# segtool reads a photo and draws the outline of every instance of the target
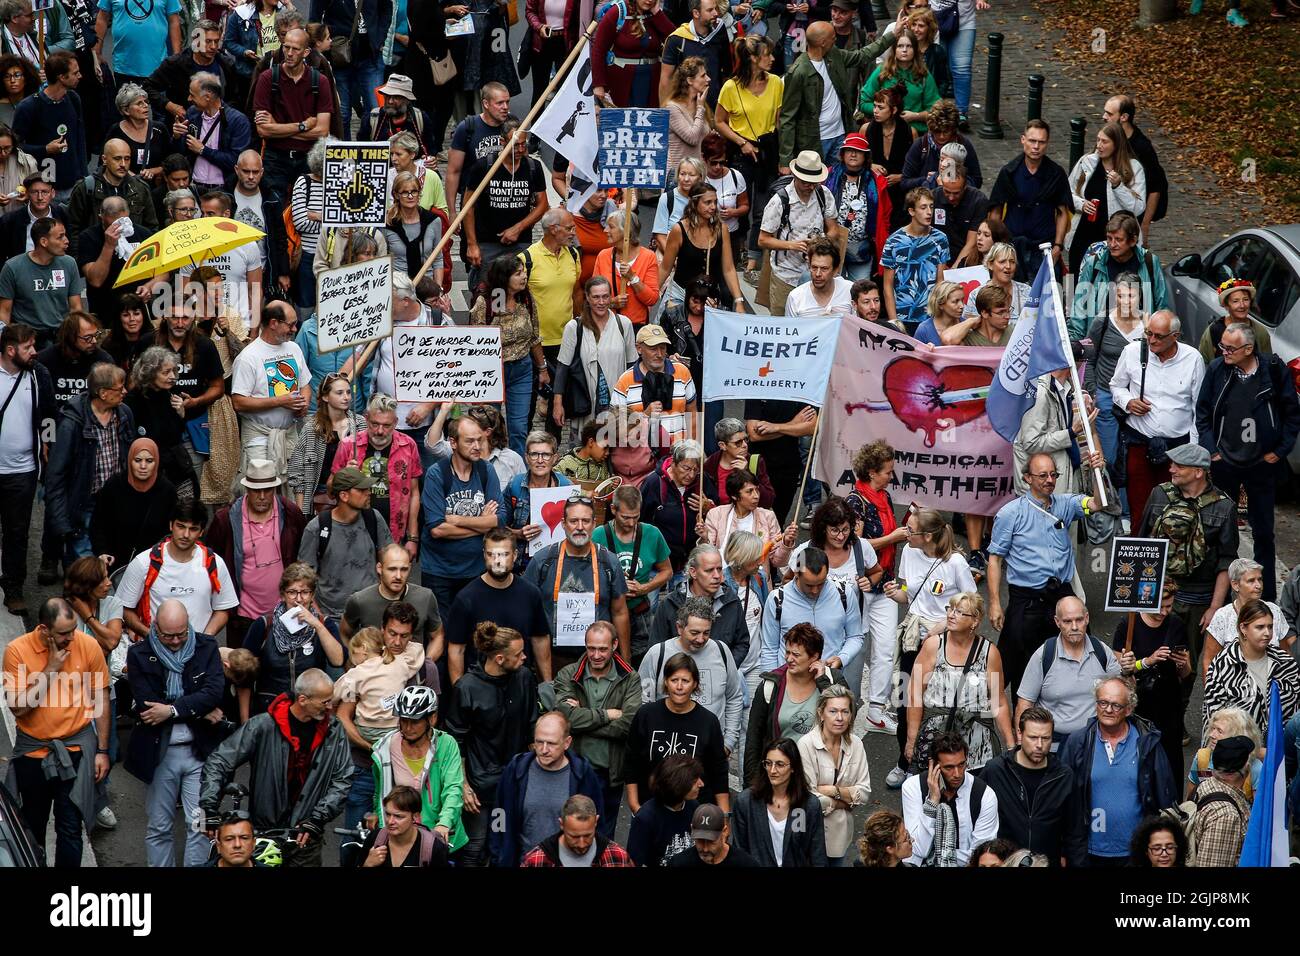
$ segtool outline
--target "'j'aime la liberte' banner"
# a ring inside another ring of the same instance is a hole
[[[931,349],[898,331],[848,315],[840,326],[814,469],[815,476],[828,483],[835,494],[844,495],[853,488],[852,457],[865,443],[886,440],[895,450],[894,500],[963,513],[992,515],[1014,495],[1012,446],[992,429],[984,405],[1004,350],[956,346]]]
[[[840,321],[839,317],[804,317],[758,316],[707,308],[706,312],[703,398],[707,401],[739,399],[772,399],[798,402],[818,407],[822,405],[834,355]]]

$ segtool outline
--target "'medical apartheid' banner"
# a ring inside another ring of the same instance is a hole
[[[853,489],[852,457],[864,444],[882,439],[894,447],[896,459],[892,494],[897,504],[912,503],[954,512],[991,515],[1014,495],[1012,446],[992,430],[985,412],[985,401],[1003,350],[960,346],[931,348],[889,328],[850,315],[842,320],[828,390],[814,472],[840,496]]]

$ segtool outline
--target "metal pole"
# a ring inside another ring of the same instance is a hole
[[[984,122],[978,132],[979,138],[996,140],[1004,138],[1000,120],[1001,78],[1003,34],[995,32],[988,35],[989,48],[986,91],[984,111]]]
[[[1043,93],[1045,78],[1040,74],[1029,74],[1028,79],[1027,122],[1042,118]]]
[[[1075,117],[1070,122],[1069,164],[1067,168],[1072,170],[1084,154],[1087,126],[1087,120],[1083,117]]]

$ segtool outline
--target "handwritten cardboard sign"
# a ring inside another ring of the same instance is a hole
[[[504,383],[500,329],[496,327],[435,326],[394,326],[395,397],[398,401],[423,402],[499,403],[504,401]]]
[[[326,353],[384,338],[390,335],[392,330],[392,257],[385,257],[343,266],[322,272],[318,280],[318,351]]]

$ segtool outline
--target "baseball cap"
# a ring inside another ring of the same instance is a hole
[[[696,809],[693,815],[691,825],[691,839],[714,841],[722,836],[725,825],[725,814],[716,804],[701,804]]]
[[[370,490],[375,483],[373,478],[365,475],[357,468],[349,466],[339,469],[332,478],[332,489],[335,494],[350,490]]]
[[[654,324],[647,324],[640,329],[636,336],[636,345],[644,344],[648,346],[671,345],[671,341],[661,326]]]

